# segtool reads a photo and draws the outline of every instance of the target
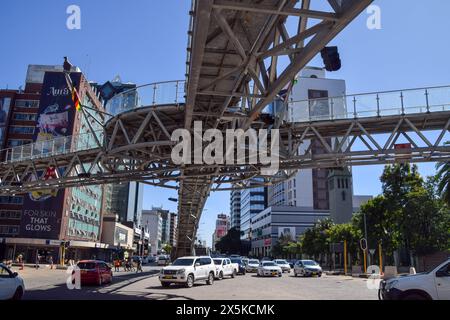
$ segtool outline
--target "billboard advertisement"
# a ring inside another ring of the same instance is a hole
[[[295,240],[296,236],[296,232],[295,227],[278,227],[278,237],[279,239],[282,237],[286,239],[288,239]]]
[[[4,145],[6,134],[6,130],[8,118],[11,102],[11,98],[5,97],[4,98],[0,98],[0,149],[2,149]]]
[[[54,139],[60,137],[72,135],[76,111],[73,104],[71,90],[68,86],[64,74],[60,72],[46,72],[44,79],[37,120],[37,127],[33,139],[34,142],[43,142],[40,146],[44,149],[46,146],[45,141]],[[20,237],[29,238],[58,239],[61,225],[63,207],[64,203],[64,190],[39,190],[31,193],[25,196],[21,224]],[[55,169],[50,167],[39,173],[42,180],[50,178],[55,174]],[[76,73],[71,75],[72,80],[75,85],[79,83],[81,74]]]

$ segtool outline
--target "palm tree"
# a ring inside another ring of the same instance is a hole
[[[436,165],[436,167],[438,171],[436,176],[438,180],[438,183],[437,188],[440,195],[443,201],[450,205],[450,162],[441,162]],[[450,144],[450,142],[446,142],[445,144]]]

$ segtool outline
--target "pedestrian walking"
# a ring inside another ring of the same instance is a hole
[[[121,264],[120,265],[120,260],[118,259],[116,259],[114,260],[115,272],[118,272]]]
[[[51,255],[49,258],[49,263],[52,270],[54,265],[53,261],[53,257]]]
[[[36,256],[35,264],[35,268],[38,269],[39,268],[40,258],[38,253]]]
[[[143,272],[142,267],[142,259],[143,258],[139,257],[138,256],[137,260],[136,264],[137,263],[136,272],[137,274],[140,270],[140,272]]]

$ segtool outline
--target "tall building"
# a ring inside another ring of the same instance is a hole
[[[241,190],[240,201],[241,201],[240,210],[240,222],[241,240],[251,240],[251,221],[254,216],[266,208],[268,203],[268,194],[267,187],[255,187],[252,188]],[[250,181],[250,187],[255,185],[258,181],[255,180],[260,178],[256,178],[252,181]]]
[[[215,250],[215,246],[218,241],[227,234],[229,229],[230,229],[230,217],[225,214],[218,214],[217,216],[215,229],[213,234],[212,241],[212,249]],[[206,248],[206,244],[205,242],[205,246]]]
[[[172,247],[176,247],[177,226],[178,220],[177,221],[178,215],[175,213],[170,213],[170,230],[169,243]]]
[[[160,213],[157,209],[150,210],[142,210],[142,224],[147,226],[150,234],[150,242],[149,240],[151,254],[156,255],[161,248],[162,247],[162,243],[161,239],[162,235],[162,218]]]
[[[141,216],[143,204],[143,184],[136,182],[105,185],[104,189],[105,195],[105,212],[118,218],[117,222],[126,225],[134,230],[133,243],[133,247],[137,253],[148,252],[148,231],[145,225],[141,224]],[[138,107],[139,97],[135,84],[131,83],[123,83],[118,75],[116,78],[101,85],[96,83],[90,84],[97,89],[103,101],[106,112],[113,115]]]
[[[270,187],[268,192],[270,206],[288,206],[308,208],[308,210],[329,211],[332,219],[339,223],[350,221],[353,211],[352,201],[353,197],[352,176],[351,171],[347,168],[333,170],[321,169],[302,169],[295,176],[288,180]],[[345,80],[327,79],[325,75],[325,70],[321,68],[307,67],[301,71],[296,83],[293,87],[285,119],[289,122],[303,121],[311,117],[319,119],[329,117],[330,113],[337,114],[342,114],[346,112],[346,106],[338,99],[331,105],[327,98],[344,96],[346,92]],[[323,153],[325,148],[318,139],[304,144],[299,148],[300,154],[310,149],[313,154]],[[337,143],[338,139],[327,139],[330,145]],[[310,99],[318,99],[311,103]]]
[[[59,190],[41,190],[22,195],[0,196],[0,256],[7,259],[13,259],[21,253],[26,261],[33,263],[38,255],[44,262],[52,257],[54,262],[66,259],[79,259],[96,257],[101,258],[102,254],[101,246],[102,200],[102,186],[83,186]],[[85,117],[75,110],[72,98],[71,89],[68,85],[61,66],[30,65],[27,72],[25,90],[0,90],[3,112],[0,112],[0,120],[5,119],[6,109],[10,109],[6,126],[4,121],[0,123],[2,143],[7,147],[14,147],[35,142],[43,142],[60,137],[83,134],[84,139],[79,139],[77,143],[94,143],[94,138],[87,134],[89,129]],[[74,67],[70,75],[71,80],[77,90],[81,103],[91,108],[103,110],[102,102],[97,93],[78,68]],[[45,153],[46,143],[36,145],[35,150],[40,150],[39,145]],[[95,131],[100,129],[96,122],[91,122]],[[53,170],[50,166],[46,172],[41,172],[42,177]],[[66,148],[65,144],[54,148]],[[11,156],[2,153],[2,157]]]
[[[230,193],[230,212],[231,228],[235,228],[240,231],[241,213],[241,190],[232,190]]]

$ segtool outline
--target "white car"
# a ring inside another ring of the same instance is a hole
[[[294,268],[294,274],[296,277],[300,275],[304,277],[318,275],[316,276],[321,277],[323,272],[321,267],[316,261],[310,260],[299,260],[295,263]]]
[[[283,274],[281,267],[280,267],[272,261],[264,261],[260,263],[260,264],[257,271],[257,276],[277,276],[282,277],[282,272]]]
[[[397,277],[388,280],[382,281],[380,285],[379,296],[380,299],[389,300],[450,300],[450,259],[448,259],[430,271],[416,274]]]
[[[275,262],[282,270],[282,272],[286,272],[290,273],[291,269],[291,268],[289,264],[286,260],[280,259],[276,259],[272,262]]]
[[[25,290],[23,279],[15,272],[13,272],[3,264],[0,263],[0,300],[7,300],[11,299],[15,300],[19,300],[23,297]]]
[[[169,264],[170,260],[169,256],[165,255],[160,255],[159,257],[158,255],[157,261],[157,265],[160,266],[165,266]]]
[[[229,277],[234,278],[238,272],[239,265],[236,263],[232,263],[230,259],[228,258],[214,258],[213,260],[216,268],[216,272],[215,275],[216,279],[222,279],[226,276],[231,276]]]
[[[251,259],[248,262],[247,266],[246,264],[246,271],[249,272],[257,272],[260,264],[260,261],[256,259]]]
[[[184,284],[186,287],[190,288],[198,281],[205,280],[207,284],[212,285],[215,277],[216,267],[211,257],[207,256],[189,256],[176,259],[171,266],[162,268],[159,277],[162,287],[168,287],[172,283]]]

